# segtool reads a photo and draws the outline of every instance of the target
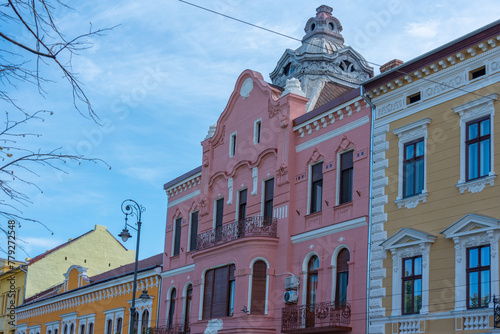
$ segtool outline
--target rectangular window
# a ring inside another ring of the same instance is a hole
[[[466,269],[467,281],[467,308],[479,308],[488,307],[490,299],[490,248],[489,244],[484,246],[475,247],[467,249],[467,265]]]
[[[318,212],[322,210],[322,199],[323,177],[323,163],[321,162],[311,167],[311,192],[310,213]]]
[[[216,209],[215,216],[215,237],[217,241],[221,240],[222,236],[223,213],[224,205],[224,198],[219,198],[221,199],[216,200],[216,205],[215,211]]]
[[[197,246],[197,242],[198,224],[198,211],[191,213],[191,224],[190,247],[190,251],[196,250]]]
[[[467,123],[466,128],[466,171],[467,181],[477,179],[489,175],[491,165],[490,158],[491,151],[490,146],[490,117],[488,116]]]
[[[469,80],[473,80],[482,76],[486,75],[486,68],[487,67],[483,66],[482,67],[475,69],[469,72]]]
[[[422,193],[424,186],[424,138],[423,138],[404,144],[403,178],[403,197],[408,197]]]
[[[246,189],[239,191],[239,197],[238,216],[238,220],[242,221],[243,220],[246,218],[246,214],[247,198],[247,189]]]
[[[261,132],[262,122],[260,119],[254,122],[254,144],[256,144],[260,143],[261,137]]]
[[[264,186],[264,217],[269,219],[272,218],[273,214],[273,209],[274,187],[274,178],[265,181]]]
[[[421,100],[421,94],[419,91],[418,93],[411,95],[407,97],[407,105],[412,104],[416,102]]]
[[[403,314],[418,314],[422,306],[422,257],[420,256],[409,258],[404,258],[403,261],[402,292],[402,296]]]
[[[229,151],[230,157],[233,157],[235,155],[236,151],[237,137],[237,133],[235,132],[231,134],[230,141],[230,153]]]
[[[235,265],[230,265],[209,270],[206,272],[205,277],[203,308],[203,319],[208,319],[226,316],[232,316],[234,312],[235,277],[234,273],[235,271]]]
[[[340,167],[340,195],[339,204],[340,204],[352,201],[353,179],[353,150],[348,152],[344,153],[340,156],[341,160]]]
[[[180,251],[180,245],[181,231],[181,227],[182,217],[180,217],[175,220],[175,228],[174,232],[175,234],[174,239],[174,243],[173,256],[179,255]]]

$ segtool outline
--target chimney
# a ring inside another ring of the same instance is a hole
[[[404,63],[404,62],[398,59],[394,59],[390,61],[381,66],[380,67],[380,73],[382,73],[392,69]]]

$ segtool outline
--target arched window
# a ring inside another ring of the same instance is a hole
[[[66,334],[68,334],[68,327],[67,323],[64,327],[63,333]]]
[[[173,288],[170,295],[169,312],[168,316],[167,327],[169,328],[173,326],[174,317],[175,307],[176,290],[177,289]]]
[[[149,321],[149,312],[147,309],[143,311],[142,315],[141,330],[141,334],[147,334]]]
[[[88,327],[88,334],[94,334],[94,324],[92,323],[90,323]],[[56,334],[57,334],[57,329],[55,333]]]
[[[54,332],[54,334],[58,334],[58,329],[55,329]]]
[[[336,282],[336,287],[335,300],[336,306],[341,307],[345,306],[347,301],[347,291],[349,271],[349,267],[348,263],[350,259],[350,254],[347,248],[343,248],[339,253],[337,257],[337,265],[336,267],[337,271]]]
[[[137,334],[138,333],[139,323],[139,313],[136,309],[134,317],[134,322],[133,333]]]
[[[85,326],[83,323],[80,327],[80,333],[84,334],[85,332]]]
[[[318,276],[319,258],[315,255],[310,258],[308,263],[307,272],[307,289],[306,304],[308,305],[306,309],[306,327],[314,327],[315,323],[315,307],[317,294],[318,282]]]
[[[74,334],[75,327],[73,323],[70,325],[70,334]]]
[[[184,331],[185,333],[189,333],[189,324],[191,304],[192,300],[193,288],[191,284],[190,284],[187,289],[186,293],[185,308],[184,327]]]
[[[116,329],[115,333],[117,333],[121,334],[122,330],[122,319],[121,317],[117,319]]]
[[[107,322],[107,329],[106,333],[109,334],[114,334],[112,333],[113,327],[113,323],[112,319],[108,319]]]
[[[265,314],[266,290],[266,280],[267,276],[266,274],[267,266],[265,262],[261,260],[255,262],[253,266],[252,279],[252,285],[251,308],[251,314]]]

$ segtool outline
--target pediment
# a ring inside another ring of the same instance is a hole
[[[424,243],[433,243],[436,238],[437,237],[426,232],[410,228],[403,228],[384,241],[381,245],[385,250],[389,250],[394,249],[407,247]]]
[[[500,220],[490,217],[481,215],[473,214],[468,214],[462,218],[441,232],[447,238],[451,238],[484,232],[496,230],[500,230]]]

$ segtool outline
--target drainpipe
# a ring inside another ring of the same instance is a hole
[[[369,206],[368,229],[368,236],[367,259],[367,279],[366,302],[366,333],[369,334],[369,328],[370,320],[369,316],[370,286],[370,279],[371,257],[371,253],[372,221],[372,196],[373,174],[374,142],[373,137],[374,129],[375,106],[368,97],[364,95],[364,86],[360,86],[360,94],[367,104],[371,105],[371,118],[370,122],[371,126],[370,133],[370,168],[369,166],[370,174],[369,197]]]
[[[159,325],[160,309],[161,301],[162,283],[162,279],[161,274],[158,274],[159,280],[159,288],[157,304],[157,312],[156,323],[156,327],[157,329]],[[163,267],[164,266],[160,267],[163,268]]]
[[[19,265],[19,269],[25,273],[25,279],[23,291],[23,296],[21,305],[22,304],[24,304],[26,291],[27,283],[27,270],[25,270],[21,267],[24,265]],[[26,267],[27,268],[28,268],[27,264]]]

